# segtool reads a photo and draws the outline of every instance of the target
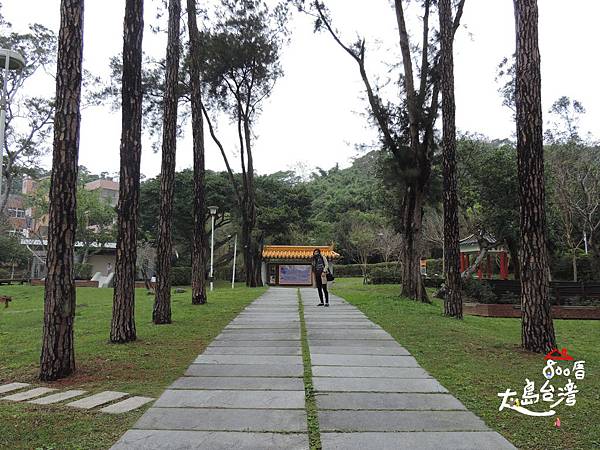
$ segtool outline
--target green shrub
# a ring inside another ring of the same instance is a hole
[[[439,259],[427,259],[426,261],[427,277],[444,277],[443,270],[443,261],[440,257]]]
[[[74,263],[74,275],[76,280],[89,280],[92,278],[92,274],[93,266],[87,263]]]
[[[358,264],[346,264],[344,265],[334,265],[334,272],[335,276],[340,278],[357,277],[362,277],[362,265]],[[379,268],[383,268],[393,270],[399,270],[399,265],[395,261],[390,263],[383,263],[367,264],[367,275],[370,275],[373,270]]]
[[[334,270],[335,276],[340,278],[355,277],[362,277],[362,266],[358,264],[348,264],[346,265],[334,265]]]
[[[369,274],[369,280],[371,284],[400,284],[402,279],[401,278],[401,274],[398,266],[397,265],[394,267],[379,267],[371,268]]]
[[[172,267],[171,272],[171,282],[173,286],[187,286],[191,285],[191,267]]]
[[[473,278],[466,279],[468,280],[463,280],[463,292],[465,296],[470,300],[479,303],[498,303],[498,300],[491,287],[485,281],[481,281],[477,279]],[[510,303],[509,301],[504,303]]]

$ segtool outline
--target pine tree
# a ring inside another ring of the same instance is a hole
[[[556,346],[549,296],[549,277],[546,233],[543,138],[543,128],[541,98],[540,56],[538,40],[538,13],[537,0],[514,0],[516,41],[516,89],[515,93],[519,190],[520,206],[520,238],[522,333],[522,346],[527,350],[537,352],[547,352]]]
[[[459,233],[457,181],[455,106],[454,81],[453,44],[453,24],[451,0],[440,0],[438,5],[440,22],[441,82],[443,125],[443,194],[444,216],[444,238],[445,278],[446,288],[444,306],[444,314],[451,317],[462,318],[461,277],[459,265]]]
[[[180,0],[169,0],[168,9],[169,13],[168,38],[166,60],[166,78],[165,82],[162,149],[159,225],[157,252],[157,274],[156,295],[153,312],[153,323],[158,324],[164,324],[171,323],[171,291],[172,238],[171,234],[174,187],[177,128],[177,114],[178,98],[177,94],[180,51],[180,23],[181,5]]]
[[[53,162],[49,198],[49,214],[47,260],[47,273],[44,298],[44,322],[42,348],[40,360],[40,379],[46,381],[55,380],[69,376],[75,369],[74,338],[74,322],[76,302],[75,286],[73,275],[73,261],[76,225],[76,196],[80,126],[80,107],[82,75],[83,27],[84,0],[61,0],[61,17],[58,48],[56,83],[56,108],[54,124]]]
[[[118,233],[116,256],[112,320],[110,336],[111,342],[120,343],[134,341],[136,337],[135,316],[135,285],[137,250],[137,237],[140,185],[141,135],[142,113],[142,83],[141,76],[143,27],[143,0],[127,0],[125,8],[123,54],[122,97],[122,121],[120,159],[120,178],[117,227]]]
[[[206,241],[205,224],[206,212],[204,179],[205,175],[204,138],[201,83],[201,70],[199,58],[201,50],[200,34],[198,29],[197,20],[196,0],[187,0],[187,7],[190,50],[190,59],[189,63],[190,73],[192,121],[193,143],[194,196],[193,214],[194,218],[194,232],[192,252],[192,304],[203,304],[207,303],[206,290]]]

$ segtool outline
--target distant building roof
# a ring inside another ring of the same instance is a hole
[[[87,183],[84,188],[91,191],[99,189],[105,189],[109,190],[118,191],[119,189],[119,183],[112,180],[106,179],[100,179]]]
[[[466,244],[464,245],[473,244],[478,244],[478,237],[474,234],[470,234],[470,235],[460,240],[459,242],[461,245]],[[496,240],[491,234],[487,233],[486,232],[483,236],[484,239],[488,241],[488,243],[492,245],[496,244]]]
[[[308,260],[312,258],[314,250],[318,248],[325,257],[331,259],[335,259],[340,258],[340,255],[333,250],[333,246],[301,246],[279,245],[265,245],[263,248],[262,257],[268,259],[303,259]]]
[[[465,253],[470,253],[479,252],[480,248],[478,238],[474,233],[464,238],[459,241],[460,252]],[[483,238],[489,243],[488,250],[489,253],[497,253],[505,251],[504,246],[499,242],[489,233],[484,233]]]
[[[41,240],[39,239],[21,238],[21,245],[42,246],[48,246],[48,240],[46,239]],[[95,248],[101,248],[109,250],[113,250],[116,249],[116,242],[108,242],[103,244],[103,245],[96,242],[91,243],[90,247]],[[84,243],[77,241],[74,246],[79,248],[84,246]]]

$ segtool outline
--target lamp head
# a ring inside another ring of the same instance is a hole
[[[17,52],[7,49],[0,49],[0,68],[4,68],[6,63],[7,57],[9,62],[9,70],[22,70],[25,66],[25,61],[23,57]]]
[[[208,208],[211,216],[213,216],[217,214],[218,208],[217,206],[209,206]]]

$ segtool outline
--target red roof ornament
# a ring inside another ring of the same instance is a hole
[[[570,361],[574,360],[574,358],[568,354],[567,350],[568,349],[564,348],[559,352],[556,348],[547,353],[544,360],[566,361]]]

